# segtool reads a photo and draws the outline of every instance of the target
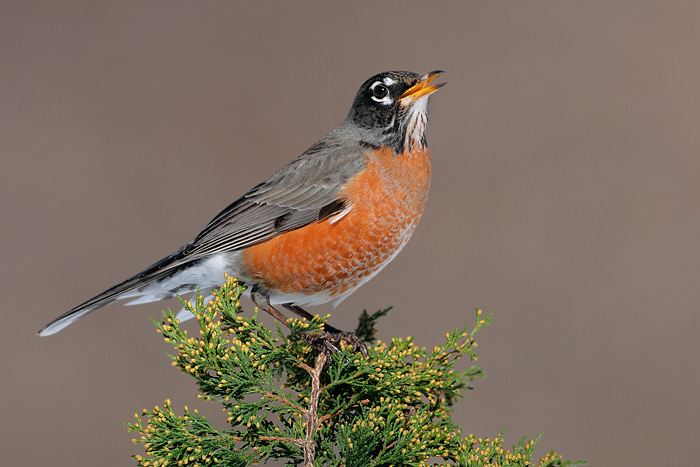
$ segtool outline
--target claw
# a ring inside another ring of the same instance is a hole
[[[360,352],[364,357],[368,356],[367,348],[364,342],[360,339],[357,336],[354,332],[339,332],[338,335],[340,340],[343,340],[353,345],[353,352]]]
[[[341,353],[340,345],[343,341],[353,346],[353,352],[360,352],[364,357],[368,356],[366,345],[353,332],[333,331],[308,331],[301,333],[302,339],[313,348],[324,353],[330,358],[333,353]]]

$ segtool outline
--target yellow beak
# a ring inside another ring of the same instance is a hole
[[[438,70],[437,71],[433,71],[425,75],[414,85],[408,89],[400,96],[399,100],[402,101],[406,98],[406,104],[413,102],[424,96],[429,95],[436,91],[447,83],[440,83],[433,85],[430,84],[440,75],[444,73],[444,71]]]

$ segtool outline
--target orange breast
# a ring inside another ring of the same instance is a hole
[[[367,168],[350,179],[340,196],[349,202],[350,212],[332,224],[333,218],[305,226],[244,250],[243,258],[250,277],[272,290],[287,294],[327,294],[329,300],[351,291],[373,276],[395,256],[408,240],[417,225],[426,203],[430,179],[429,154],[427,150],[396,156],[389,150],[374,152],[367,162]]]

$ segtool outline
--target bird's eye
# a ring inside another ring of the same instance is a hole
[[[377,80],[370,88],[372,95],[372,99],[377,102],[385,103],[389,103],[390,99],[388,98],[390,93],[388,88],[383,84]]]
[[[377,85],[373,90],[373,95],[376,99],[380,100],[388,96],[389,92],[388,88],[386,86],[382,85]]]

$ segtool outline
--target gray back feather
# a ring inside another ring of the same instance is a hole
[[[186,245],[188,260],[223,251],[239,250],[319,220],[320,214],[326,206],[342,206],[339,194],[346,182],[365,167],[364,148],[351,140],[335,130],[329,134],[289,164],[229,206],[212,220],[192,243]]]

